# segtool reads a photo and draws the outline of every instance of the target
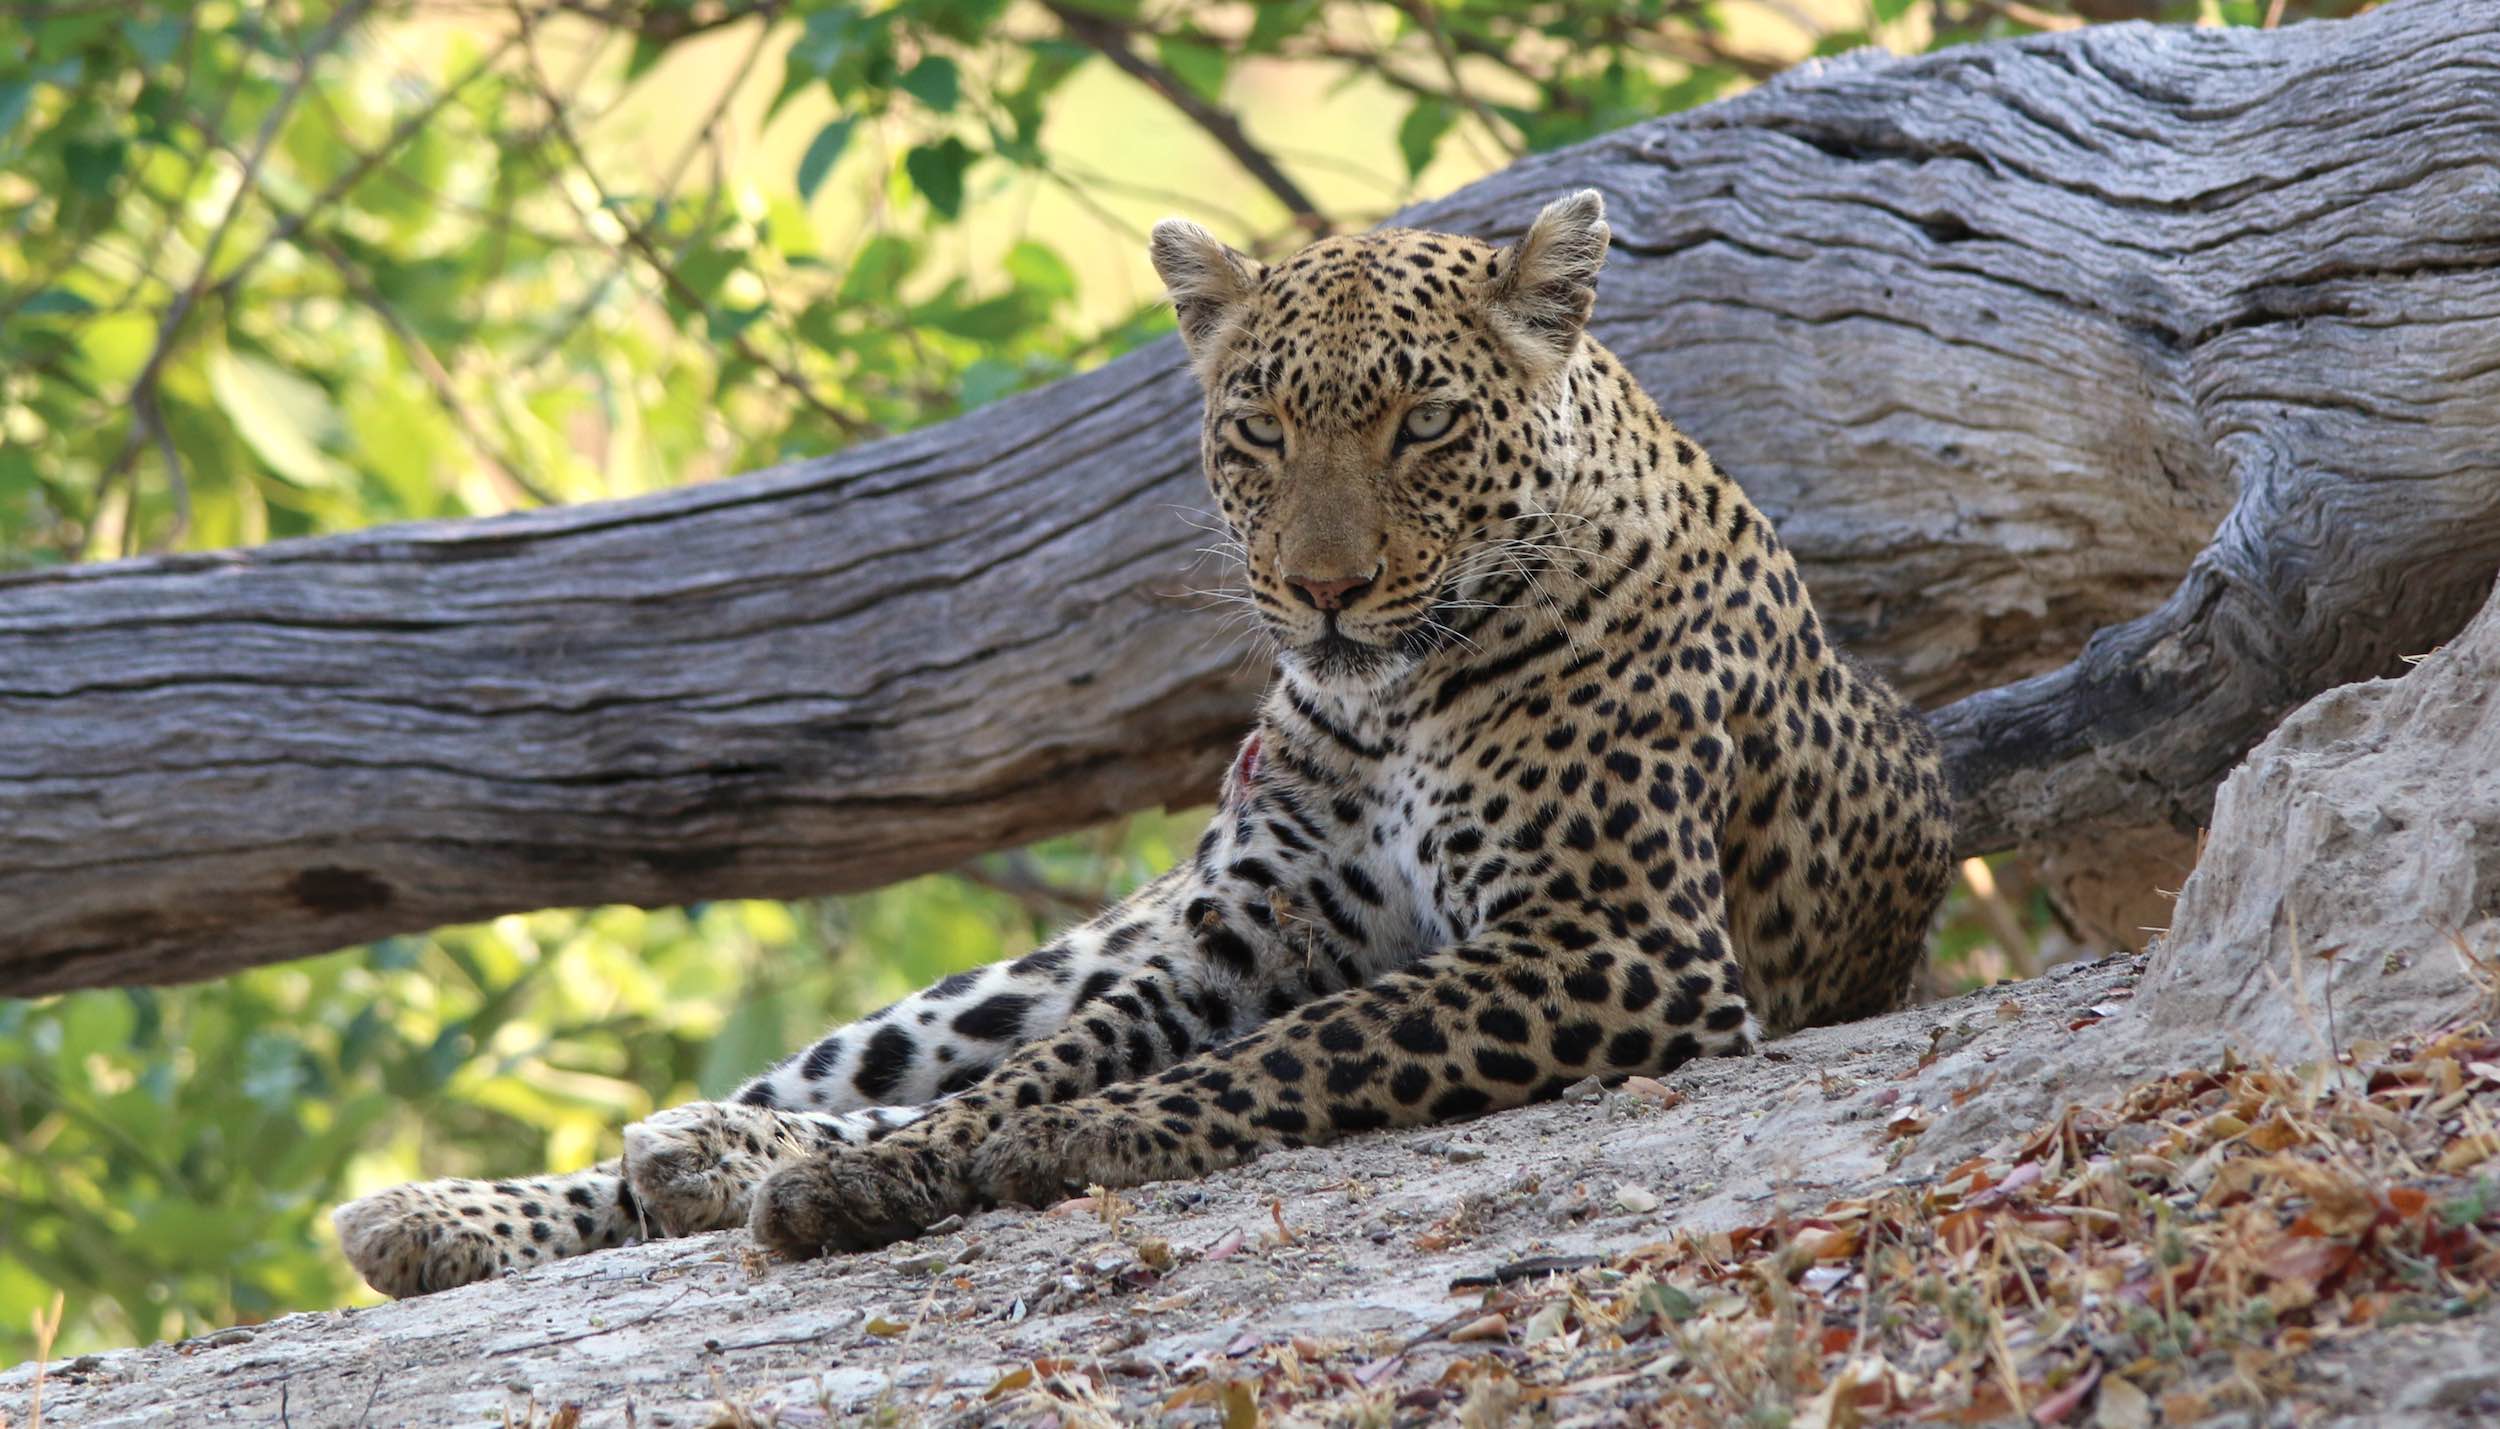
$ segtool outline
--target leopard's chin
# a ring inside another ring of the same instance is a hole
[[[1287,647],[1286,660],[1303,675],[1321,684],[1374,687],[1394,679],[1413,664],[1413,655],[1400,644],[1381,644],[1347,635],[1333,626],[1316,638]]]

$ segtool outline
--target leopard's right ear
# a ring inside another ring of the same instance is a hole
[[[1160,221],[1151,232],[1150,257],[1174,304],[1181,336],[1201,377],[1210,374],[1233,337],[1239,316],[1265,273],[1261,264],[1225,245],[1200,226],[1177,218]]]

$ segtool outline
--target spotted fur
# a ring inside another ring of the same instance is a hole
[[[1658,1072],[1801,1026],[1867,1016],[1901,1002],[1948,875],[1949,809],[1933,741],[1915,713],[1832,645],[1769,522],[1583,328],[1610,235],[1591,191],[1552,204],[1513,248],[1413,230],[1328,239],[1267,268],[1181,222],[1159,225],[1152,246],[1206,396],[1202,455],[1279,667],[1211,825],[1188,860],[1123,903],[1018,960],[955,976],[815,1043],[723,1102],[682,1107],[628,1129],[621,1160],[569,1176],[408,1186],[342,1208],[337,1221],[350,1256],[377,1288],[405,1295],[641,1236],[748,1225],[766,1247],[796,1255],[882,1245],[974,1207],[1211,1171],[1269,1150],[1518,1106],[1586,1078]]]

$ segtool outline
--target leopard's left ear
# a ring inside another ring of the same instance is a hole
[[[1201,377],[1210,374],[1232,337],[1238,316],[1265,274],[1262,265],[1222,243],[1202,227],[1174,217],[1157,223],[1151,234],[1150,257],[1173,302],[1181,336]]]
[[[1610,230],[1604,219],[1604,199],[1596,189],[1585,189],[1547,204],[1519,243],[1496,256],[1497,270],[1484,291],[1488,315],[1522,358],[1542,375],[1560,366],[1572,357],[1594,304],[1596,279],[1610,243]]]

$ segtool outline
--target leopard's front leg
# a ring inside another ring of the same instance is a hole
[[[913,1235],[943,1215],[1001,1202],[1042,1203],[1091,1184],[1118,1185],[1202,1174],[1280,1147],[1322,1144],[1354,1132],[1464,1118],[1552,1096],[1578,1079],[1659,1072],[1700,1056],[1748,1051],[1756,1036],[1724,934],[1715,926],[1649,927],[1638,941],[1584,938],[1580,921],[1522,918],[1365,986],[1326,996],[1219,1048],[1198,1054],[1142,1082],[1120,1083],[1073,1100],[1024,1095],[1002,1101],[977,1090],[959,1106],[871,1147],[777,1173],[758,1195],[753,1231],[767,1247],[793,1254],[869,1248]]]
[[[576,1172],[494,1180],[443,1179],[396,1186],[339,1207],[332,1217],[344,1254],[368,1283],[385,1294],[402,1297],[446,1289],[501,1273],[651,1237],[692,1234],[746,1224],[752,1188],[777,1166],[871,1140],[920,1116],[918,1108],[867,1108],[835,1115],[777,1111],[739,1103],[700,1102],[664,1111],[625,1129],[623,1157]]]
[[[1537,929],[1527,925],[1462,944],[1368,986],[1337,994],[1140,1086],[1019,1113],[981,1145],[971,1179],[994,1199],[1036,1202],[1085,1184],[1116,1186],[1198,1175],[1275,1149],[1326,1144],[1351,1133],[1463,1119],[1553,1097],[1582,1078],[1657,1074],[1702,1056],[1748,1053],[1758,1041],[1736,964],[1715,928],[1649,929],[1641,944],[1608,940],[1569,954],[1544,945]]]
[[[1065,1031],[1019,1050],[982,1084],[931,1110],[925,1118],[869,1146],[808,1158],[774,1171],[756,1191],[749,1228],[765,1247],[796,1256],[871,1248],[913,1236],[945,1217],[995,1202],[970,1174],[979,1145],[1018,1112],[1072,1099],[1172,1065],[1210,1045],[1239,1007],[1238,996],[1205,996],[1209,969],[1169,961],[1142,971],[1084,1008]]]
[[[650,1236],[685,1235],[747,1224],[754,1187],[778,1166],[868,1142],[916,1119],[993,1068],[1017,1043],[1056,1029],[1136,972],[1185,948],[1186,904],[1177,901],[1191,874],[1181,870],[1023,958],[956,976],[824,1038],[720,1102],[701,1102],[666,1110],[625,1129],[623,1157],[580,1172],[499,1180],[441,1179],[393,1187],[340,1207],[332,1217],[347,1257],[372,1286],[396,1297],[424,1293]],[[904,1104],[875,1104],[876,1097],[902,1098]]]

